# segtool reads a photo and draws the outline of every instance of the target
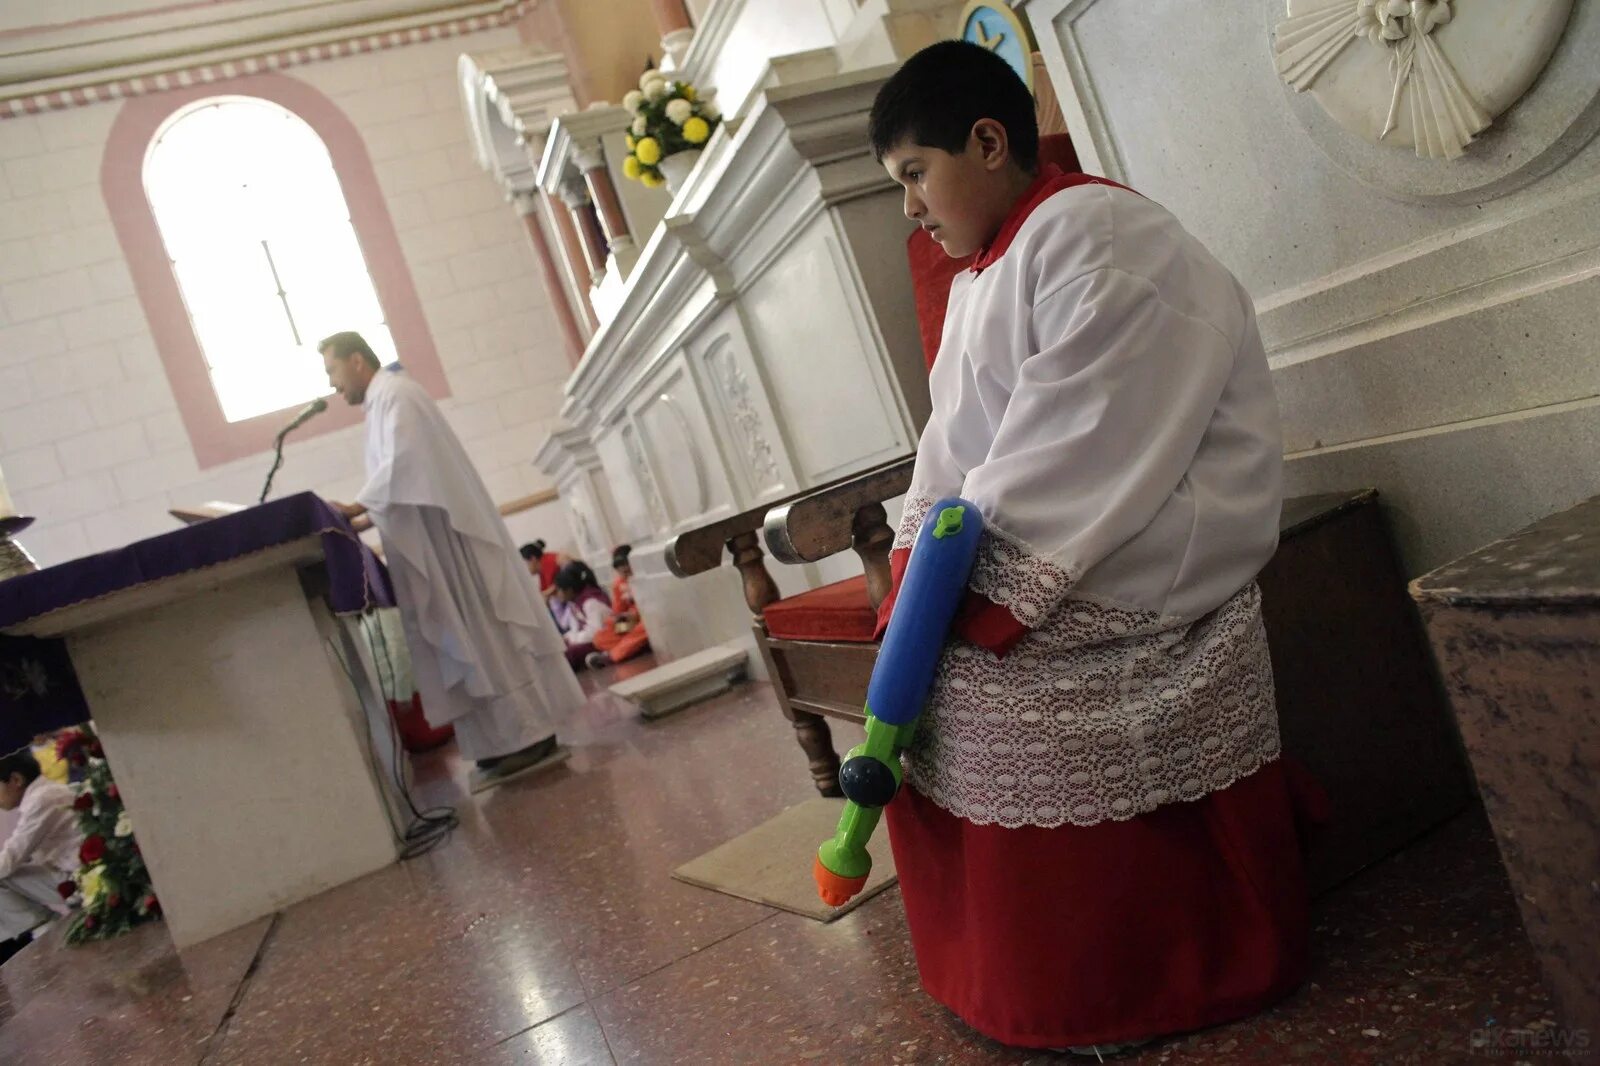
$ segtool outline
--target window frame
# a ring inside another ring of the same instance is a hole
[[[405,369],[437,399],[449,397],[450,391],[388,208],[368,153],[356,127],[327,96],[304,82],[273,72],[214,81],[132,99],[125,104],[115,120],[102,161],[100,186],[198,466],[208,468],[268,451],[292,407],[231,423],[226,420],[142,180],[146,153],[173,116],[211,97],[256,97],[286,109],[308,124],[327,148],[386,321]],[[328,412],[301,428],[296,436],[309,439],[360,423],[362,410],[334,402]]]

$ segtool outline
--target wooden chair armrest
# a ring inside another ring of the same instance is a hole
[[[844,550],[859,546],[861,524],[875,516],[861,516],[863,509],[877,505],[880,514],[882,502],[903,494],[909,489],[915,457],[905,457],[801,495],[773,507],[767,513],[763,530],[768,551],[780,561],[792,564],[814,562]]]
[[[795,504],[826,497],[836,509],[855,499],[859,501],[845,513],[842,547],[854,547],[863,560],[869,577],[869,592],[875,607],[889,588],[887,557],[893,536],[880,501],[903,493],[908,486],[914,458],[906,457],[825,485],[682,533],[671,539],[664,550],[665,562],[673,574],[684,579],[719,567],[726,548],[741,574],[747,606],[759,620],[765,607],[779,598],[776,585],[765,568],[759,532],[770,521],[769,512],[775,507],[786,512]],[[817,505],[806,505],[801,513],[810,515]],[[841,548],[815,555],[818,559]]]
[[[874,499],[871,494],[878,489],[858,490],[863,502],[879,502],[904,492],[908,484],[914,457],[905,457],[775,501],[770,501],[748,511],[681,533],[670,540],[665,548],[665,560],[670,572],[679,577],[686,578],[715,568],[722,564],[724,547],[731,541],[742,534],[761,530],[768,517],[775,509],[780,511],[795,503],[861,484],[875,484],[872,480],[889,473],[904,477],[906,485]],[[844,543],[833,552],[852,546],[847,532]],[[813,560],[784,558],[784,562],[800,562]],[[849,513],[859,508],[859,503]]]
[[[678,534],[667,543],[664,554],[666,564],[670,572],[680,578],[687,578],[716,568],[722,564],[725,550],[729,542],[743,534],[754,533],[761,529],[770,504],[766,504],[739,514]]]
[[[760,548],[758,533],[766,512],[765,505],[677,535],[668,542],[664,554],[668,569],[677,577],[686,578],[715,569],[721,565],[724,550],[729,551],[740,574],[746,603],[753,616],[759,620],[766,606],[780,598],[777,586],[766,569]]]

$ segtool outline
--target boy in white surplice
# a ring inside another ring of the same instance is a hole
[[[1282,446],[1275,398],[1249,294],[1159,205],[1113,182],[1039,165],[1033,98],[1003,60],[976,45],[945,41],[912,57],[878,94],[870,131],[877,156],[905,191],[905,210],[954,258],[974,257],[952,284],[941,344],[930,376],[933,413],[923,433],[893,561],[897,581],[928,505],[957,494],[982,509],[988,529],[906,766],[906,785],[887,815],[923,986],[977,1029],[1004,1043],[1108,1052],[1127,1042],[1218,1023],[1258,1011],[1292,989],[1304,974],[1307,928],[1305,892],[1256,578],[1276,547]]]
[[[27,749],[0,756],[0,810],[19,812],[16,822],[0,849],[0,962],[21,944],[20,937],[55,917],[62,910],[58,886],[69,881],[80,866],[79,851],[83,838],[74,808],[75,796],[71,789],[42,775],[38,761]]]

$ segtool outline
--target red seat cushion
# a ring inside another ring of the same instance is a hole
[[[768,606],[763,613],[768,632],[772,637],[781,639],[873,643],[877,615],[868,597],[865,574],[779,600]]]

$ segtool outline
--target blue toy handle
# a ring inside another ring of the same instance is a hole
[[[916,540],[868,688],[867,707],[876,718],[899,727],[915,720],[924,707],[954,614],[963,596],[975,559],[984,523],[976,505],[954,496],[937,501],[930,509]]]
[[[866,741],[849,752],[839,771],[839,784],[847,800],[834,837],[820,845],[812,867],[820,897],[831,906],[841,906],[863,889],[872,865],[866,846],[884,807],[893,799],[901,783],[900,752],[909,744],[932,685],[948,632],[972,571],[983,526],[978,508],[959,498],[945,498],[932,505],[918,534],[868,688],[866,711]]]

